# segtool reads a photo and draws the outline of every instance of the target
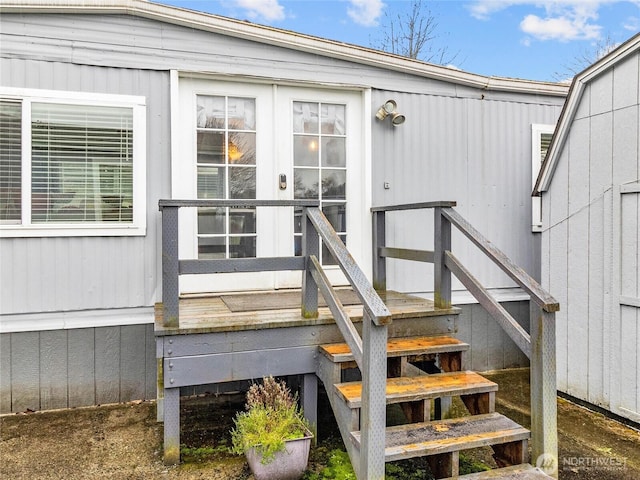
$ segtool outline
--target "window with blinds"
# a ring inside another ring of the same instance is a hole
[[[131,108],[33,103],[31,115],[31,138],[32,160],[31,169],[32,223],[62,222],[67,223],[90,222],[132,222],[133,192],[133,120]]]
[[[141,235],[145,234],[146,146],[145,98],[134,96],[24,89],[0,87],[0,237],[39,236],[58,236]]]
[[[19,224],[21,220],[21,194],[22,172],[22,145],[21,141],[22,129],[22,104],[18,101],[0,100],[0,224]]]

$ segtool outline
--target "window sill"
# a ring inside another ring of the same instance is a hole
[[[26,238],[49,237],[90,237],[135,236],[146,236],[146,225],[129,225],[125,226],[121,225],[98,225],[94,224],[82,225],[66,225],[49,225],[27,226],[5,225],[0,225],[0,238]]]

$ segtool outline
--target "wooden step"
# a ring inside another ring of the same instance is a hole
[[[480,447],[528,440],[530,435],[529,431],[499,413],[490,413],[468,417],[387,427],[386,434],[385,461],[389,462],[399,460],[421,456],[438,455]],[[361,440],[360,431],[351,432],[351,440],[359,451]]]
[[[455,338],[446,336],[422,336],[420,337],[396,338],[388,340],[387,347],[387,353],[388,357],[396,357],[413,356],[467,351],[469,349],[469,345]],[[350,362],[355,359],[346,343],[324,345],[320,346],[320,351],[328,358],[335,363]]]
[[[407,377],[387,378],[386,394],[387,404],[400,403],[450,396],[475,395],[476,394],[493,393],[499,389],[497,384],[472,371],[465,371]],[[348,382],[335,385],[336,392],[347,404],[351,408],[361,408],[362,382]]]
[[[552,478],[543,472],[543,471],[528,464],[522,464],[513,466],[476,473],[461,476],[451,477],[445,480],[529,480],[543,480]]]

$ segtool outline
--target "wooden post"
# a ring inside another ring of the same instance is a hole
[[[557,398],[556,374],[555,313],[544,312],[532,301],[530,307],[531,347],[530,372],[531,402],[532,464],[540,466],[547,473],[557,479],[558,473]]]
[[[373,213],[373,287],[379,291],[386,291],[386,258],[380,256],[379,248],[386,246],[385,213],[384,211],[377,211]]]
[[[162,291],[163,313],[163,327],[179,328],[179,256],[178,241],[179,207],[175,206],[163,206],[162,211]]]
[[[314,318],[318,316],[318,287],[312,275],[311,271],[310,256],[313,255],[319,259],[319,236],[307,214],[307,208],[304,208],[302,222],[302,254],[306,261],[306,266],[303,272],[302,287],[302,316],[306,318]]]
[[[363,313],[363,354],[361,422],[360,467],[358,471],[358,479],[381,480],[385,478],[385,455],[386,411],[387,337],[387,326],[375,326],[366,309]]]
[[[445,264],[445,251],[451,251],[451,224],[449,220],[443,216],[441,207],[434,208],[434,303],[437,308],[451,308],[451,273]]]

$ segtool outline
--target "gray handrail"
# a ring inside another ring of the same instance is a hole
[[[329,222],[319,208],[307,208],[307,216],[322,239],[324,243],[324,245],[336,261],[363,304],[363,307],[376,325],[383,325],[391,323],[391,313],[386,306],[353,258]]]
[[[442,214],[482,251],[504,272],[531,296],[531,299],[543,309],[548,312],[554,312],[559,311],[559,303],[547,292],[529,275],[487,239],[456,211],[451,208],[442,208]]]
[[[310,259],[311,272],[316,283],[325,300],[342,335],[350,349],[359,368],[362,369],[363,353],[363,349],[362,340],[331,283],[325,273],[316,256],[312,255]]]

